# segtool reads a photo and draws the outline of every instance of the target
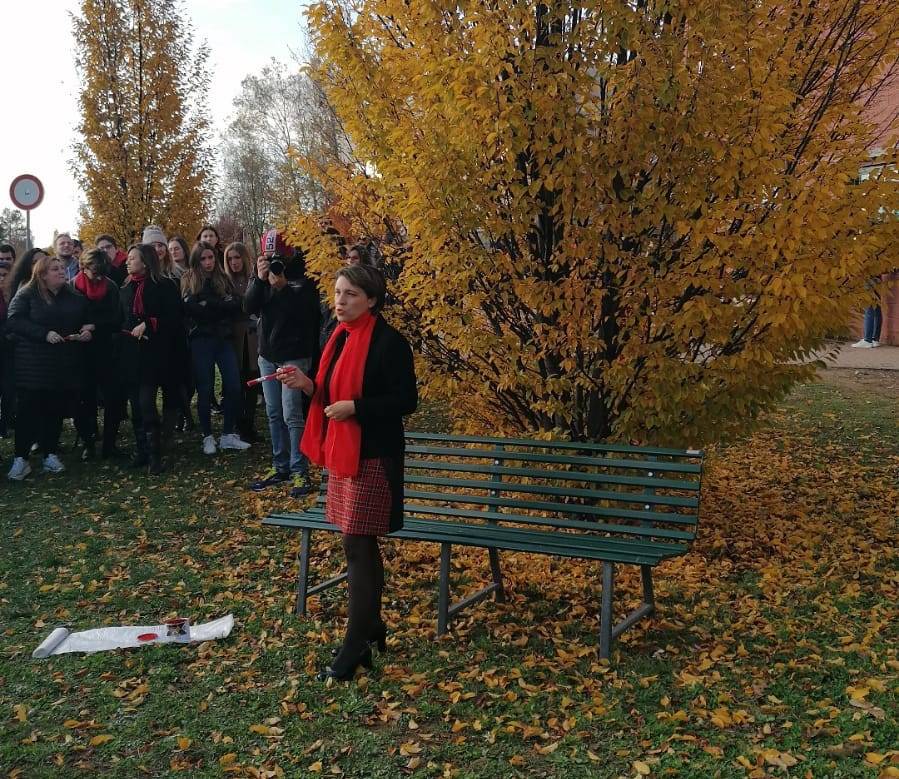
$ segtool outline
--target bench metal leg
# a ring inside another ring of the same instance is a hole
[[[346,580],[347,576],[345,572],[317,584],[310,588],[308,584],[311,530],[306,528],[301,530],[301,538],[299,556],[299,567],[296,591],[296,603],[295,610],[297,615],[305,616],[308,596],[313,595],[338,584]]]
[[[438,617],[437,636],[443,636],[447,631],[449,619],[449,582],[451,551],[451,545],[448,543],[441,543],[439,588],[438,597]]]
[[[600,659],[609,659],[612,637],[612,623],[613,613],[612,609],[614,582],[614,564],[610,562],[603,562],[602,587],[600,621]]]
[[[493,583],[495,587],[494,594],[496,602],[504,603],[506,599],[502,580],[498,550],[491,546],[488,550]]]
[[[311,530],[307,528],[301,529],[301,536],[299,556],[299,567],[296,591],[296,603],[295,610],[297,615],[305,616],[306,612],[310,546]]]
[[[643,589],[643,604],[654,605],[654,595],[652,573],[652,566],[645,565],[641,567],[641,574]]]
[[[603,562],[603,571],[602,600],[600,619],[600,659],[608,659],[610,655],[611,643],[626,630],[639,621],[655,612],[655,608],[651,566],[645,565],[641,566],[641,576],[643,588],[643,601],[640,606],[629,614],[620,622],[614,625],[612,621],[613,617],[612,608],[614,584],[614,564],[607,562]]]

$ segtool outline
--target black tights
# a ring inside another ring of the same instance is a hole
[[[384,585],[384,570],[377,536],[344,534],[342,538],[347,561],[347,577],[349,594],[347,631],[342,648],[333,665],[335,669],[354,662],[365,649],[367,642],[374,637],[381,626],[381,602]]]

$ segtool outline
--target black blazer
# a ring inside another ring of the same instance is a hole
[[[373,331],[363,375],[362,396],[355,400],[355,416],[361,427],[361,458],[383,458],[392,494],[390,525],[390,532],[403,527],[403,488],[405,439],[402,417],[417,410],[418,397],[412,349],[404,336],[378,315]]]
[[[169,386],[177,382],[180,374],[176,358],[179,338],[184,339],[183,322],[180,293],[175,281],[161,276],[157,281],[147,278],[144,289],[144,317],[139,317],[133,312],[134,296],[136,285],[132,282],[126,283],[121,290],[121,300],[124,329],[131,330],[143,321],[147,323],[145,339],[139,341],[130,336],[122,336],[121,343],[122,375],[125,383]],[[156,320],[156,328],[148,321],[152,318]]]

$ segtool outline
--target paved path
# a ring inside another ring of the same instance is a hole
[[[825,352],[819,356],[828,363],[828,367],[852,369],[889,370],[899,371],[899,346],[883,346],[868,349],[860,348],[851,348],[851,342],[833,342]],[[835,348],[839,349],[834,359],[827,357]]]

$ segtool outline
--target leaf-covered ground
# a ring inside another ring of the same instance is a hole
[[[260,526],[260,515],[291,502],[284,494],[253,495],[241,487],[265,462],[264,443],[247,453],[204,458],[196,441],[185,442],[167,477],[158,481],[106,464],[72,467],[64,477],[31,477],[24,485],[0,484],[0,767],[10,776],[271,776],[636,777],[898,777],[899,773],[896,540],[899,511],[899,400],[820,383],[801,388],[750,438],[710,455],[704,482],[700,537],[691,555],[662,565],[655,576],[659,615],[624,635],[609,665],[596,660],[599,585],[597,564],[505,554],[503,561],[511,602],[479,604],[441,641],[435,635],[437,547],[393,543],[387,546],[389,648],[356,684],[320,685],[310,674],[327,659],[343,625],[343,589],[313,599],[309,619],[291,614],[297,537]],[[177,613],[202,622],[231,611],[238,620],[231,638],[190,647],[161,647],[32,661],[29,652],[58,623],[84,629],[105,624],[150,624]],[[487,578],[486,553],[458,554],[455,576],[459,587],[472,589]],[[317,573],[335,572],[341,563],[336,537],[315,539]],[[636,602],[639,576],[624,567],[618,589]],[[420,429],[442,424],[435,415],[419,414]],[[1,443],[6,466],[9,441]]]

